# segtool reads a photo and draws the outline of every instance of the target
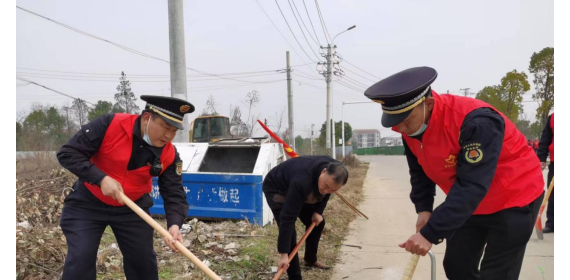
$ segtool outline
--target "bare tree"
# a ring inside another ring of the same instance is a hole
[[[252,111],[255,106],[259,103],[260,99],[260,97],[258,91],[254,90],[247,94],[245,99],[244,102],[248,109],[248,117],[246,118],[247,130],[247,137],[251,137],[254,133],[256,129],[255,128],[256,122],[259,117],[258,113],[255,117],[252,112]]]
[[[216,104],[214,97],[211,95],[210,95],[202,112],[200,116],[212,116],[219,115],[219,114],[215,108]]]
[[[284,106],[282,110],[280,113],[278,113],[276,112],[274,117],[271,118],[271,123],[272,123],[271,127],[273,127],[273,132],[277,134],[278,135],[280,131],[283,126],[285,117],[285,114],[287,110]]]
[[[66,120],[66,130],[69,138],[70,136],[71,138],[71,133],[70,116],[71,108],[67,102],[63,107],[62,105],[62,112],[64,112],[64,116]]]
[[[27,111],[23,110],[19,110],[17,113],[16,117],[16,121],[21,124],[23,123],[26,118],[27,114],[28,115]]]

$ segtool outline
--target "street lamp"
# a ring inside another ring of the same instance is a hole
[[[345,156],[345,139],[344,134],[345,136],[344,129],[344,105],[351,104],[376,104],[375,102],[369,101],[363,101],[345,102],[343,100],[341,113],[342,127],[342,153],[343,159]]]
[[[328,76],[327,81],[327,115],[326,130],[328,143],[327,144],[331,143],[332,155],[333,158],[336,159],[335,129],[334,125],[333,116],[333,111],[332,82],[332,59],[334,43],[335,38],[341,34],[350,30],[354,29],[357,25],[354,25],[334,36],[330,44],[328,44],[327,67],[327,72]],[[331,124],[332,126],[332,137],[331,134]]]

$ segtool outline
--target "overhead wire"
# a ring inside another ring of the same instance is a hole
[[[321,44],[317,34],[314,28],[314,25],[313,24],[310,16],[306,5],[305,0],[301,0],[303,1],[303,4],[305,8],[307,15],[308,18],[312,27],[313,31],[320,47],[321,46],[323,45]]]
[[[80,99],[65,93],[59,91],[48,87],[44,85],[38,83],[21,77],[17,77],[17,79],[22,81],[30,83],[46,89],[57,93],[59,94],[73,99],[76,100]],[[91,105],[96,106],[95,104],[82,99],[80,100],[82,100]]]
[[[282,10],[279,5],[277,0],[275,0],[275,2],[277,5],[280,12],[288,27],[295,40],[298,44],[301,49],[310,60],[316,63],[317,62],[313,60],[311,56],[308,55],[308,54],[302,46],[296,37],[285,16]]]
[[[325,37],[327,41],[329,44],[332,42],[332,38],[331,38],[325,23],[324,18],[322,15],[318,2],[318,0],[315,0],[315,2],[320,20],[323,31],[325,33]],[[327,37],[328,35],[328,39]]]
[[[289,2],[290,7],[292,2],[295,9],[300,18],[303,25],[307,31],[307,32],[315,44],[317,44],[317,46],[321,46],[320,45],[311,34],[309,29],[307,27],[296,5],[294,0],[288,0]],[[293,14],[295,15],[294,11]],[[298,21],[297,22],[298,24]]]
[[[170,61],[145,53],[105,39],[81,30],[60,22],[36,13],[21,7],[15,6],[19,9],[26,12],[44,19],[52,22],[63,27],[86,36],[105,42],[129,52],[137,55],[156,60],[170,64]],[[259,83],[259,82],[244,80],[239,80],[234,78],[221,76],[203,71],[189,67],[186,67],[186,69],[205,75],[219,77],[217,78],[224,79],[244,82],[253,83]]]

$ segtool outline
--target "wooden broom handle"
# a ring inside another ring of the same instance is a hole
[[[120,192],[123,202],[138,215],[158,232],[164,237],[171,240],[173,239],[172,235],[137,205],[122,192]],[[185,247],[182,243],[177,241],[174,246],[184,255],[188,258],[201,270],[209,277],[214,280],[223,280],[217,275],[199,259]]]
[[[290,263],[303,243],[304,243],[308,236],[312,231],[316,225],[316,223],[314,220],[312,223],[300,240],[289,256],[288,264],[289,263]],[[281,270],[280,268],[274,277],[273,280],[277,280],[283,274],[285,270],[282,268]]]

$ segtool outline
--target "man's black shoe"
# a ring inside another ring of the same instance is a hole
[[[543,233],[552,233],[554,232],[554,228],[549,227],[545,227],[543,230]]]

